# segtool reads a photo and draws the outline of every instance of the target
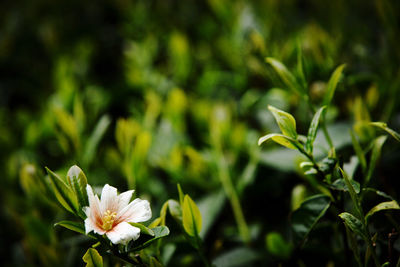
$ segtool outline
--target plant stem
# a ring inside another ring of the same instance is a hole
[[[247,243],[250,241],[250,236],[247,224],[245,220],[239,198],[232,183],[231,176],[230,178],[229,169],[225,157],[222,152],[222,151],[217,149],[216,154],[218,170],[219,177],[222,184],[225,192],[231,204],[236,222],[238,226],[240,235],[244,242]]]

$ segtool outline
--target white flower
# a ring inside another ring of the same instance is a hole
[[[117,194],[117,189],[107,184],[102,188],[101,201],[94,193],[89,183],[86,188],[90,206],[83,209],[87,216],[85,223],[86,234],[92,231],[103,236],[105,233],[110,241],[115,244],[127,244],[129,241],[138,239],[140,235],[140,229],[129,224],[129,222],[143,222],[148,220],[152,217],[149,201],[137,198],[129,203],[134,190],[127,191],[118,195]]]

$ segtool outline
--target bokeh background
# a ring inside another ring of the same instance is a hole
[[[210,0],[206,1],[144,0],[55,1],[37,0],[33,1],[2,1],[0,5],[0,168],[2,173],[0,191],[0,260],[4,266],[79,266],[84,252],[92,244],[86,238],[53,226],[54,222],[71,218],[45,194],[45,186],[38,177],[44,176],[46,166],[64,176],[69,167],[76,163],[83,169],[92,185],[99,186],[108,183],[123,191],[136,188],[136,196],[151,200],[154,217],[158,216],[161,205],[169,198],[178,198],[177,183],[200,205],[206,226],[203,235],[207,256],[221,266],[250,265],[303,264],[307,266],[340,265],[347,261],[339,241],[322,225],[301,252],[290,255],[269,249],[264,239],[268,233],[276,232],[290,243],[289,215],[293,207],[293,189],[303,190],[304,178],[297,167],[301,158],[297,153],[273,144],[257,147],[259,136],[279,130],[267,108],[269,104],[292,113],[297,121],[298,131],[305,134],[312,117],[303,101],[289,91],[265,62],[267,56],[276,57],[295,73],[300,49],[304,57],[305,72],[312,102],[319,103],[324,94],[327,80],[338,65],[346,63],[345,75],[334,97],[334,104],[327,114],[329,130],[345,162],[352,153],[349,131],[355,121],[385,121],[394,129],[400,130],[400,74],[399,70],[400,54],[400,2],[392,0],[350,1],[287,0],[281,1]],[[399,146],[394,140],[387,140],[374,182],[377,187],[395,197],[400,193],[397,166],[400,159]],[[196,252],[189,247],[170,220],[171,235],[164,245],[171,255],[164,258],[169,266],[195,266],[200,264]],[[228,175],[235,186],[251,236],[251,246],[243,246],[231,208],[221,185],[221,175]],[[359,137],[367,139],[375,132],[362,130]],[[105,261],[113,267],[112,258]]]

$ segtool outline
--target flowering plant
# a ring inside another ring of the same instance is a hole
[[[136,265],[147,265],[146,261],[159,263],[155,256],[145,257],[136,253],[149,246],[155,241],[168,235],[169,231],[168,227],[164,225],[158,226],[153,223],[154,227],[151,228],[141,223],[148,221],[152,216],[150,205],[149,201],[137,198],[130,202],[130,201],[135,190],[129,190],[118,195],[116,188],[107,184],[103,187],[100,199],[93,191],[92,187],[87,182],[87,178],[81,169],[75,165],[70,168],[67,175],[68,184],[63,181],[57,174],[48,169],[50,190],[59,203],[68,211],[80,218],[84,222],[66,221],[62,221],[55,224],[85,235],[97,241],[86,253],[83,258],[88,266],[102,266],[103,260],[96,248],[97,246],[101,245],[105,248],[106,252],[110,253],[124,261]]]

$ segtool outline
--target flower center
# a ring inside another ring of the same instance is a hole
[[[116,216],[116,212],[111,212],[110,210],[106,210],[108,211],[104,212],[104,215],[102,219],[103,225],[102,223],[102,228],[106,231],[112,229],[114,221]]]

